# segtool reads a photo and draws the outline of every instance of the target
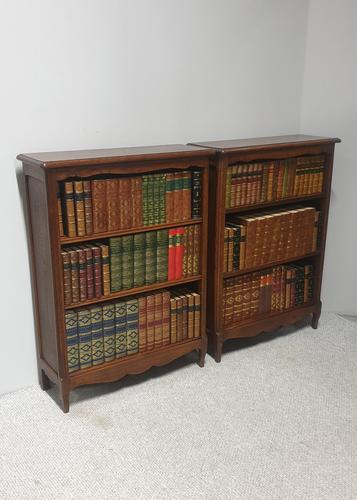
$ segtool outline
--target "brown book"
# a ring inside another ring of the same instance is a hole
[[[248,274],[243,276],[243,298],[242,315],[242,319],[245,320],[250,318],[251,314],[251,300],[252,278],[252,274]]]
[[[188,298],[186,294],[182,293],[181,292],[182,306],[182,340],[186,340],[188,337]]]
[[[128,177],[122,177],[118,179],[118,191],[120,202],[120,229],[127,229],[132,227],[133,216],[132,211],[131,183],[131,179]]]
[[[109,253],[109,246],[101,243],[99,243],[99,245],[101,252],[102,277],[102,291],[104,296],[110,295],[111,289],[110,276]]]
[[[85,218],[84,202],[83,181],[74,181],[74,189],[75,211],[76,220],[77,234],[78,236],[82,236],[86,235]]]
[[[79,282],[79,267],[78,254],[75,249],[71,248],[70,247],[67,251],[69,252],[71,265],[71,279],[72,299],[72,303],[76,303],[80,301]]]
[[[237,195],[237,191],[239,182],[238,171],[238,165],[234,165],[230,167],[227,168],[230,168],[231,180],[230,191],[231,191],[230,195],[231,205],[232,207],[236,206]]]
[[[64,182],[65,197],[66,217],[66,221],[67,233],[68,237],[76,237],[77,235],[75,216],[74,195],[73,187],[73,183],[68,181],[69,182]]]
[[[242,164],[237,166],[236,175],[237,178],[235,191],[234,204],[233,206],[240,206],[242,201],[242,180],[243,170],[243,166]]]
[[[259,299],[259,306],[258,310],[259,314],[262,314],[266,312],[266,286],[267,270],[262,270],[260,276]]]
[[[143,352],[146,351],[147,343],[147,317],[146,310],[147,300],[145,296],[141,296],[143,297],[139,297],[138,301],[139,309],[139,352]]]
[[[155,326],[155,295],[151,294],[146,297],[147,324],[147,350],[151,350],[154,348]]]
[[[250,308],[250,317],[254,317],[259,314],[259,303],[260,281],[260,272],[254,272],[252,275],[251,297]]]
[[[106,232],[108,228],[106,194],[106,181],[101,179],[91,180],[92,196],[93,225],[93,231],[96,235],[96,233]]]
[[[175,294],[176,301],[176,305],[177,325],[177,341],[182,341],[183,339],[183,307],[182,298],[179,296]]]
[[[183,191],[183,172],[174,172],[174,182],[173,201],[174,199],[173,206],[174,204],[173,211],[174,209],[173,216],[173,221],[176,222],[182,221],[183,217],[183,197],[182,199]]]
[[[192,185],[191,172],[188,170],[182,172],[181,184],[182,186],[182,220],[190,220],[192,217],[191,199],[192,197],[191,193]]]
[[[239,277],[234,280],[234,295],[233,316],[233,323],[237,323],[241,320],[242,316],[243,300],[243,281],[242,277]]]
[[[87,293],[87,298],[88,300],[93,299],[95,295],[94,292],[94,284],[93,263],[93,255],[92,250],[89,245],[88,247],[87,244],[84,249],[85,254],[86,258],[86,271]]]
[[[183,248],[182,265],[182,277],[188,277],[188,248],[187,244],[188,230],[188,226],[185,226],[187,227],[183,227],[184,231],[182,235],[182,244]]]
[[[120,207],[121,199],[119,198],[118,185],[118,178],[110,178],[105,180],[106,186],[106,202],[107,206],[108,226],[108,231],[114,231],[120,229]]]
[[[228,258],[229,254],[229,241],[230,229],[229,227],[225,227],[224,230],[224,243],[223,262],[223,272],[228,272],[229,264]]]
[[[189,340],[190,339],[194,338],[194,322],[195,304],[195,300],[194,295],[187,291],[186,295],[188,304],[187,303],[187,308],[188,314],[187,312],[188,320],[188,330],[187,328],[188,335],[187,335]]]
[[[93,222],[92,205],[92,201],[91,182],[88,180],[83,180],[84,207],[85,217],[85,221],[86,235],[90,235],[93,234]]]
[[[102,280],[102,272],[101,253],[101,248],[95,245],[91,246],[93,257],[93,264],[94,286],[94,290],[95,296],[96,298],[101,297],[103,293]]]
[[[225,302],[225,307],[224,322],[226,326],[227,326],[233,323],[234,307],[234,279],[226,279],[224,284],[226,293]]]
[[[140,227],[143,225],[142,206],[142,176],[135,176],[131,178],[131,187],[132,209],[132,227]]]
[[[196,224],[195,226],[194,224],[193,246],[193,275],[198,275],[200,272],[200,259],[201,237],[201,226],[200,224]]]
[[[227,229],[228,235],[228,246],[227,265],[227,271],[229,272],[233,271],[233,249],[234,233],[234,229],[230,227]]]
[[[187,263],[187,277],[189,277],[193,275],[194,269],[194,225],[189,225],[191,226],[187,226],[185,231],[186,235],[186,243]]]
[[[72,303],[72,293],[71,270],[71,262],[70,255],[65,249],[61,252],[63,271],[63,275],[64,297],[64,303],[66,307]]]
[[[291,295],[291,288],[292,272],[291,268],[287,268],[286,271],[286,279],[285,284],[286,284],[285,303],[285,309],[287,309],[290,307]]]
[[[154,347],[156,348],[162,346],[163,340],[163,300],[162,293],[158,293],[154,295],[154,302],[155,306],[154,313]]]
[[[176,298],[174,297],[170,297],[170,339],[171,343],[176,343],[177,341],[177,305]]]
[[[60,237],[64,236],[64,226],[63,221],[62,208],[61,195],[60,190],[57,194],[57,205],[58,217],[59,235]]]
[[[72,247],[77,250],[76,251],[78,256],[78,261],[79,283],[79,293],[80,301],[83,302],[87,300],[87,287],[86,264],[86,255],[83,247]]]
[[[170,292],[166,291],[162,291],[162,345],[166,345],[170,344]]]
[[[194,338],[198,338],[201,337],[201,299],[200,294],[194,292],[191,294],[194,298]]]

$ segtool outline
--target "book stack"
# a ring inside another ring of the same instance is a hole
[[[200,337],[200,295],[189,290],[178,290],[170,294],[166,289],[161,292],[130,298],[123,301],[66,311],[65,316],[68,370],[72,372],[112,361],[119,358],[151,350],[174,343],[194,338]]]
[[[127,177],[125,176],[87,180],[64,181],[59,183],[58,208],[60,236],[74,237],[147,226],[184,221],[201,217],[201,170],[184,170]]]
[[[225,326],[243,321],[248,320],[261,314],[267,313],[280,312],[300,305],[311,303],[313,296],[313,265],[282,265],[261,271],[250,273],[234,278],[224,280],[223,299],[223,314]]]
[[[232,214],[226,222],[224,246],[224,272],[230,272],[254,267],[280,260],[303,256],[317,250],[318,245],[320,212],[313,207],[292,207],[272,212],[262,212],[240,217]]]
[[[183,227],[146,232],[118,237],[109,238],[110,258],[110,278],[112,292],[138,287],[155,283],[176,280],[199,274],[200,266],[199,262],[201,229],[200,224],[196,224]]]
[[[309,155],[300,157],[280,160],[249,163],[243,163],[227,166],[226,185],[226,208],[230,208],[269,202],[287,198],[299,197],[314,194],[321,193],[323,188],[323,178],[325,159],[323,155]]]

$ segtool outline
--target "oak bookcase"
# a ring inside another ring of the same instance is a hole
[[[317,328],[321,310],[321,302],[320,297],[330,197],[334,150],[334,145],[341,139],[299,135],[283,136],[190,143],[205,148],[212,148],[215,152],[215,157],[210,160],[210,169],[209,240],[208,264],[209,276],[207,294],[207,328],[209,348],[217,362],[221,361],[223,343],[229,339],[254,336],[264,332],[270,332],[284,325],[292,324],[306,315],[312,315],[312,327]],[[318,250],[304,257],[314,265],[313,286],[313,299],[311,303],[283,311],[259,315],[224,327],[223,316],[223,288],[225,279],[281,264],[301,260],[302,257],[274,262],[253,268],[223,273],[224,231],[226,216],[230,213],[248,214],[265,208],[289,206],[293,204],[313,206],[322,212],[320,243]],[[318,194],[287,198],[277,201],[226,209],[225,196],[227,166],[235,163],[265,160],[287,159],[305,155],[325,155],[324,179],[322,192]]]
[[[199,366],[204,366],[207,343],[205,319],[206,315],[206,257],[207,249],[209,158],[214,154],[213,150],[194,146],[176,145],[160,146],[27,154],[20,154],[17,158],[22,161],[26,192],[26,217],[30,257],[38,365],[39,381],[43,390],[49,389],[52,383],[57,386],[63,411],[68,413],[70,391],[82,385],[116,381],[129,374],[139,374],[154,366],[164,365],[192,351],[199,351]],[[82,306],[180,285],[190,285],[201,295],[201,337],[183,341],[141,352],[105,363],[69,373],[67,363],[65,320],[65,311],[74,307],[64,305],[63,272],[61,258],[61,248],[65,245],[146,231],[183,226],[189,224],[201,224],[200,274],[189,278],[150,285],[113,293],[108,296],[77,304]],[[188,169],[193,167],[201,170],[201,219],[157,225],[71,238],[60,236],[58,217],[57,195],[59,182],[69,178],[90,178],[94,176],[129,175]]]

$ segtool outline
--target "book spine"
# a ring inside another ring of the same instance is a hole
[[[240,277],[234,280],[234,294],[233,317],[233,323],[237,323],[241,321],[243,308],[243,281],[242,277]],[[259,292],[258,294],[258,299],[259,297]],[[260,285],[260,281],[259,279],[259,283]]]
[[[259,311],[259,303],[260,281],[260,272],[256,272],[252,274],[251,299],[250,308],[250,317],[254,317],[258,315]]]
[[[183,266],[182,275],[185,279],[188,275],[188,241],[187,243],[188,235],[188,228],[187,226],[184,228],[184,232],[182,236],[183,252]]]
[[[104,349],[104,361],[109,362],[115,359],[116,352],[115,345],[115,304],[104,304],[102,309],[103,311],[103,327]]]
[[[100,248],[96,246],[92,246],[93,262],[93,266],[94,288],[94,293],[95,297],[100,297],[103,295],[102,274],[102,261]]]
[[[92,194],[93,221],[93,231],[96,235],[96,233],[106,232],[108,228],[107,221],[107,215],[106,192],[106,181],[96,179],[91,182]]]
[[[86,235],[92,235],[93,233],[93,224],[92,203],[92,197],[91,184],[89,180],[83,180],[84,205]]]
[[[162,293],[158,293],[154,295],[154,348],[157,348],[161,346],[163,342],[163,300]]]
[[[201,336],[201,298],[200,294],[196,293],[193,293],[194,299],[194,338],[200,338]]]
[[[110,265],[109,250],[109,246],[104,244],[100,244],[99,246],[101,253],[102,278],[102,294],[105,296],[110,295],[111,290],[110,275]]]
[[[226,279],[224,284],[225,290],[225,303],[224,322],[226,326],[231,324],[233,323],[234,305],[234,279]]]
[[[62,259],[63,275],[64,298],[64,303],[66,307],[72,303],[72,292],[71,269],[71,263],[70,254],[66,251],[62,251],[61,254]]]
[[[187,300],[187,315],[188,319],[187,336],[190,339],[194,338],[194,315],[195,309],[194,311],[195,304],[194,295],[193,295],[189,293],[186,294]]]
[[[156,277],[156,256],[157,240],[157,236],[155,230],[150,232],[145,233],[145,284],[147,285],[155,283]]]
[[[228,166],[226,170],[226,181],[225,200],[225,204],[226,208],[230,208],[232,207],[231,196],[232,173],[232,167],[230,166]]]
[[[194,233],[193,238],[194,236],[193,247],[193,275],[198,275],[200,272],[200,259],[201,237],[201,225],[195,225],[194,228]]]
[[[118,195],[120,202],[119,209],[120,217],[119,215],[120,225],[120,229],[128,229],[132,227],[133,221],[132,201],[131,186],[131,181],[130,177],[122,177],[118,179]]]
[[[79,350],[78,327],[77,311],[68,310],[65,314],[66,341],[67,351],[67,360],[68,372],[71,373],[79,369]]]
[[[156,264],[156,281],[160,282],[164,282],[168,280],[168,250],[169,234],[167,229],[157,231],[157,241]]]
[[[149,225],[148,212],[148,189],[149,177],[148,175],[144,175],[143,177],[142,175],[142,215],[143,225],[145,226]]]
[[[171,343],[176,343],[177,341],[177,307],[176,298],[171,296],[170,299],[170,339]]]
[[[252,278],[252,274],[248,274],[243,277],[243,296],[242,315],[242,319],[244,320],[250,318],[251,314],[251,300]]]
[[[92,361],[93,365],[98,365],[104,363],[104,349],[103,326],[103,311],[101,306],[95,306],[90,309],[91,325],[92,349]]]
[[[130,179],[131,185],[132,209],[132,227],[136,228],[137,227],[141,227],[143,224],[143,204],[142,202],[143,192],[142,188],[143,184],[143,180],[142,176],[135,176]]]
[[[202,190],[201,185],[202,180],[202,175],[200,170],[194,170],[192,173],[192,219],[196,219],[201,217],[201,194]]]
[[[153,186],[153,224],[155,224],[156,225],[160,223],[160,174],[154,174],[153,177],[154,177]]]
[[[175,275],[176,265],[175,261],[176,253],[176,229],[170,229],[168,233],[168,280],[170,281],[175,279]]]
[[[126,302],[116,302],[115,305],[115,346],[116,358],[120,358],[126,356],[127,352],[127,319]]]
[[[159,179],[159,223],[161,224],[166,222],[166,173],[161,173]]]
[[[147,350],[151,350],[154,348],[155,322],[155,296],[152,294],[148,295],[147,295],[146,299],[147,315]]]
[[[87,287],[86,264],[86,255],[84,249],[80,247],[79,247],[75,250],[77,251],[78,259],[78,265],[79,287],[79,293],[80,301],[83,302],[87,300]]]
[[[192,186],[191,171],[183,171],[182,174],[182,220],[187,220],[191,219],[192,215],[192,207],[191,203],[192,193]]]
[[[149,225],[153,225],[154,223],[154,175],[148,175],[147,178],[147,224]]]
[[[62,237],[64,236],[64,227],[62,209],[61,194],[59,190],[57,193],[57,206],[58,218],[59,236]]]
[[[143,296],[138,299],[139,315],[139,352],[145,352],[147,347],[147,315],[146,306],[147,300],[145,296]]]
[[[139,233],[134,235],[133,244],[133,253],[134,251],[133,262],[134,267],[133,276],[133,287],[139,287],[144,286],[145,282],[145,233]]]
[[[69,237],[76,237],[77,235],[75,215],[74,195],[73,186],[73,182],[64,182],[65,197],[66,219],[67,233]]]
[[[182,221],[183,215],[183,205],[182,192],[183,178],[182,180],[183,173],[181,172],[175,172],[174,175],[174,210],[174,222],[178,222]]]
[[[79,347],[79,351],[80,369],[84,369],[92,366],[92,351],[91,328],[91,320],[90,309],[80,309],[78,312],[78,327]]]
[[[170,223],[174,221],[174,196],[175,182],[175,178],[174,173],[170,172],[171,173],[167,173],[166,178],[166,197],[165,195],[166,201],[166,223]]]
[[[183,242],[184,228],[177,228],[176,230],[175,253],[175,279],[181,279],[183,274],[183,259],[184,249]]]
[[[123,275],[122,266],[122,237],[117,237],[115,238],[109,238],[110,260],[110,274],[111,292],[121,291],[122,287],[122,273]]]
[[[233,228],[229,227],[228,229],[227,227],[228,239],[228,244],[227,267],[227,271],[229,272],[233,271],[233,246],[234,232]]]
[[[84,204],[83,181],[74,181],[74,192],[75,212],[77,232],[77,236],[83,236],[86,234],[85,221]]]
[[[129,289],[133,287],[134,280],[134,276],[133,272],[134,270],[133,253],[133,247],[134,239],[133,235],[127,235],[122,237],[122,289]]]
[[[137,353],[139,349],[139,334],[138,327],[139,329],[138,318],[138,299],[131,299],[126,302],[127,324],[127,354],[130,355]]]
[[[107,223],[107,227],[108,231],[114,231],[120,229],[120,208],[121,198],[119,197],[118,186],[118,179],[114,178],[105,180],[106,186],[106,193],[107,215],[108,219]]]
[[[71,266],[71,281],[72,299],[72,303],[76,303],[80,301],[79,282],[79,268],[78,255],[75,249],[69,249],[70,258]]]
[[[244,225],[243,225],[241,226],[240,227],[240,248],[239,253],[240,257],[239,264],[239,269],[244,269],[245,265],[245,257],[246,237],[246,229]]]
[[[183,307],[182,299],[180,296],[176,296],[176,308],[177,328],[177,341],[179,342],[183,340],[183,315],[182,317]]]
[[[182,340],[187,340],[188,336],[188,299],[187,295],[183,294],[182,296],[181,294],[182,304]]]

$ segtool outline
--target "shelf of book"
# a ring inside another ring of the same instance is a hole
[[[319,256],[319,251],[315,251],[317,252],[313,252],[299,256],[295,256],[290,258],[287,258],[271,262],[265,263],[261,265],[249,268],[242,269],[235,271],[221,273],[224,280],[225,279],[250,273],[253,272],[280,265],[294,262],[302,260]]]
[[[121,298],[129,296],[138,295],[142,293],[158,290],[165,288],[172,288],[172,287],[184,285],[201,281],[202,279],[202,275],[198,275],[194,276],[175,280],[162,282],[158,282],[153,284],[135,288],[129,289],[125,289],[118,292],[115,292],[105,296],[99,297],[81,302],[77,302],[64,307],[69,310],[89,305],[110,301]]]
[[[146,232],[150,232],[164,229],[168,229],[178,227],[185,227],[191,225],[202,224],[202,218],[197,218],[188,220],[169,223],[160,224],[149,226],[142,226],[119,230],[111,231],[89,235],[69,238],[70,237],[60,237],[60,245],[69,245],[78,243],[82,243],[88,241],[101,240],[106,239],[112,237],[116,237]]]
[[[302,204],[302,203],[316,200],[320,200],[324,198],[323,192],[319,194],[307,195],[302,197],[298,197],[286,198],[279,200],[268,202],[261,203],[257,203],[253,205],[243,205],[238,207],[226,208],[225,210],[226,214],[239,213],[258,210],[264,209],[277,206],[281,206],[295,204]]]

